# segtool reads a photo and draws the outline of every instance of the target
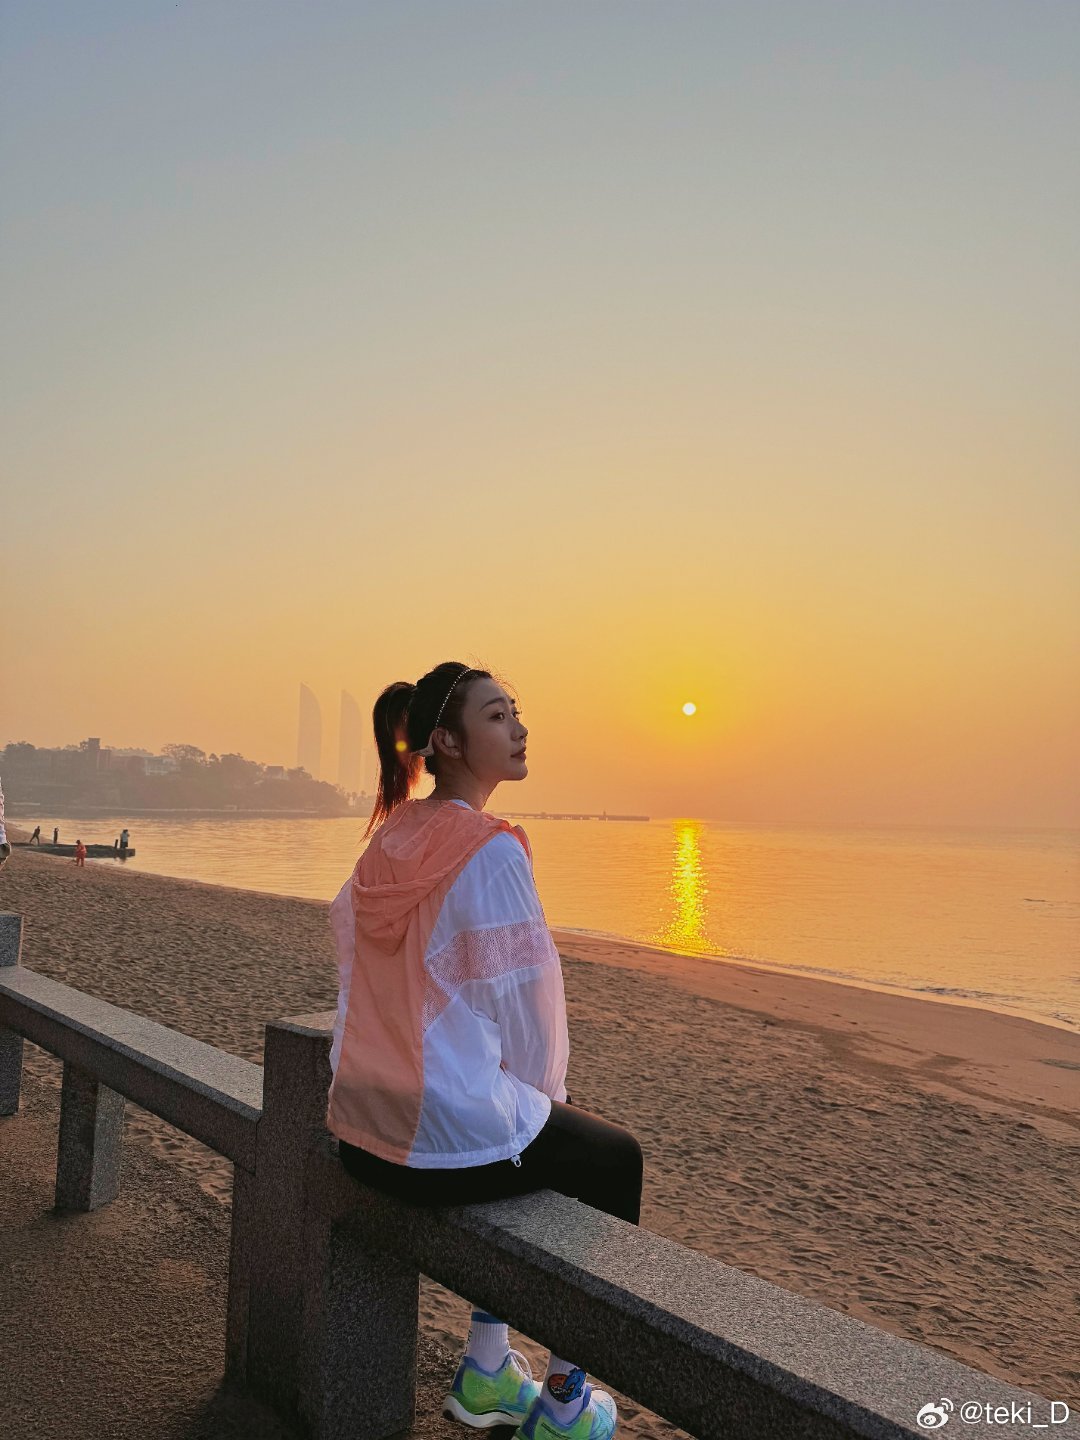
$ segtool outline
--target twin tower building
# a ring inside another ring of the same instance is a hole
[[[363,745],[364,720],[360,707],[352,695],[342,689],[340,715],[337,784],[347,792],[363,792],[373,781],[367,773],[368,760],[373,760],[373,747]],[[297,764],[305,769],[314,779],[330,779],[322,771],[322,711],[318,699],[308,686],[301,683],[299,697]]]

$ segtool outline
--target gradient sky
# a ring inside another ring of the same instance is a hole
[[[491,808],[620,810],[754,822],[1080,825],[1080,275],[1080,5],[1060,3],[721,3],[711,0],[358,3],[48,3],[2,5],[0,108],[4,292],[2,403],[4,613],[0,741],[199,747],[295,764],[298,684],[304,680],[323,701],[325,778],[335,779],[339,690],[349,688],[367,713],[379,689],[451,657],[495,669],[517,689],[530,730],[530,779],[498,790]]]

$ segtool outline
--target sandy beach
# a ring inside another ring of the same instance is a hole
[[[663,952],[554,930],[564,967],[571,1043],[568,1083],[576,1102],[633,1130],[646,1156],[641,1224],[746,1271],[1080,1409],[1080,1036],[1018,1017]],[[324,904],[166,879],[102,864],[79,870],[70,862],[18,849],[0,875],[0,908],[25,916],[24,965],[255,1061],[261,1061],[265,1020],[334,1007],[337,977]],[[209,1201],[228,1207],[231,1166],[129,1103],[128,1143],[177,1168]],[[421,1300],[424,1332],[456,1351],[467,1333],[469,1305],[425,1278]],[[28,1046],[27,1082],[59,1092],[59,1064]],[[675,1434],[628,1400],[620,1403],[622,1433]],[[541,1368],[547,1352],[513,1331],[510,1338]],[[0,1178],[6,1156],[0,1127]]]

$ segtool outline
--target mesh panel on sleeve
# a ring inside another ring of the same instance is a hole
[[[518,969],[530,968],[558,958],[544,916],[538,916],[516,923],[461,932],[426,963],[427,980],[423,1010],[422,1028],[425,1032],[467,980],[494,979]]]

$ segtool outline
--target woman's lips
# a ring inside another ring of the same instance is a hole
[[[526,758],[526,753],[528,753],[524,750],[511,756],[511,758],[519,758],[523,759]]]

